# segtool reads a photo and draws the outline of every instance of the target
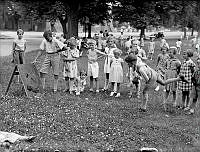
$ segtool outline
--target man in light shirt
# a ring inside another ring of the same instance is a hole
[[[53,37],[52,33],[49,29],[48,31],[45,31],[43,35],[44,38],[40,46],[40,50],[37,55],[33,63],[36,63],[38,58],[44,53],[45,53],[45,58],[43,62],[42,66],[40,70],[40,76],[42,80],[42,84],[44,90],[45,87],[45,78],[46,74],[48,74],[50,68],[54,69],[53,70],[54,78],[54,92],[58,91],[57,90],[58,79],[59,71],[60,60],[60,56],[59,52],[65,50],[66,48],[65,44]]]

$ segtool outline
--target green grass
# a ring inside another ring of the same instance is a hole
[[[34,142],[30,144],[26,143],[21,143],[13,148],[17,151],[23,150],[28,151],[52,151],[56,150],[74,152],[80,150],[91,152],[109,151],[128,151],[132,152],[144,147],[154,147],[165,152],[172,151],[182,152],[180,151],[191,152],[200,150],[199,136],[200,122],[199,117],[200,113],[198,105],[195,115],[191,116],[185,115],[184,111],[164,112],[162,104],[161,92],[151,92],[150,99],[148,106],[148,112],[142,113],[137,110],[141,100],[134,98],[130,100],[127,94],[127,88],[124,84],[121,89],[122,95],[119,99],[109,97],[109,93],[102,92],[98,94],[87,91],[83,92],[79,97],[61,92],[64,88],[65,84],[61,74],[59,81],[59,91],[55,94],[52,93],[52,74],[51,71],[47,78],[47,86],[44,97],[40,99],[27,99],[21,85],[12,83],[8,96],[0,101],[0,130],[5,131],[11,131],[21,134],[34,135],[38,136]],[[6,57],[1,57],[0,61],[2,66],[0,71],[2,90],[5,91],[14,66],[10,62],[11,56]],[[100,69],[100,87],[103,87],[104,82],[103,67],[103,59],[99,61]],[[79,68],[87,69],[87,62],[86,57],[82,57],[79,62]],[[37,51],[27,53],[26,62],[31,62],[36,55]],[[147,61],[151,67],[155,67],[155,61]],[[170,45],[175,45],[175,40],[168,40]],[[124,63],[124,75],[127,70],[127,65]],[[155,59],[159,52],[157,48],[156,50]],[[189,46],[185,45],[183,49],[185,49]],[[156,48],[158,47],[158,42],[156,42]],[[38,69],[41,64],[37,64]],[[177,99],[180,101],[180,97]]]

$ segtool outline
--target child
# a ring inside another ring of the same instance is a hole
[[[59,51],[62,51],[66,49],[65,45],[60,41],[55,38],[53,38],[52,33],[50,30],[48,30],[44,32],[43,36],[44,38],[40,46],[40,50],[41,49],[38,53],[33,63],[36,63],[38,58],[45,52],[45,58],[42,65],[40,72],[40,76],[42,80],[42,84],[44,90],[45,87],[45,77],[47,73],[48,75],[49,68],[52,67],[54,76],[54,92],[57,92],[58,77],[59,73],[60,57]]]
[[[65,78],[66,82],[66,87],[65,91],[69,91],[71,93],[69,94],[73,94],[73,92],[75,88],[73,87],[74,85],[74,79],[77,78],[78,74],[76,73],[78,73],[77,64],[77,59],[79,56],[79,50],[76,48],[77,44],[77,43],[75,39],[70,39],[68,40],[69,48],[64,52],[61,53],[65,56],[64,61],[65,61],[64,64],[64,70],[63,74]],[[81,94],[75,90],[76,91],[76,95],[77,95]]]
[[[145,82],[145,85],[143,91],[143,101],[141,105],[140,110],[145,112],[146,110],[148,99],[148,95],[150,90],[154,90],[156,86],[156,83],[158,83],[162,85],[165,85],[173,82],[180,81],[186,81],[183,76],[179,76],[179,77],[166,80],[163,80],[160,75],[159,73],[158,73],[147,65],[148,64],[144,63],[137,64],[137,56],[131,54],[125,58],[125,60],[128,64],[129,67],[133,67],[133,69],[136,69],[136,73],[137,72],[141,75]]]
[[[120,58],[120,56],[122,52],[122,51],[116,48],[116,49],[113,50],[114,57],[112,58],[111,59],[111,66],[110,71],[109,80],[111,83],[112,88],[113,90],[110,95],[111,96],[112,96],[116,93],[117,93],[115,97],[120,97],[120,91],[119,93],[120,87],[120,83],[124,82],[123,81],[123,67],[122,62],[123,64],[123,60],[124,59]]]
[[[13,57],[11,62],[15,64],[24,64],[25,60],[24,58],[25,56],[26,45],[26,41],[23,37],[24,31],[22,29],[18,29],[17,32],[17,37],[18,35],[17,40],[16,38],[13,42],[12,51],[12,57]],[[18,83],[19,81],[19,74],[18,76]]]
[[[106,57],[104,65],[105,81],[105,82],[104,86],[103,91],[106,91],[108,88],[109,82],[110,66],[111,66],[110,62],[112,57],[114,57],[113,50],[116,49],[116,46],[114,42],[114,37],[108,37],[107,43],[107,47],[105,49]]]
[[[180,60],[176,58],[177,50],[177,48],[175,47],[170,47],[169,52],[169,58],[166,62],[166,76],[165,74],[166,79],[175,78],[178,76],[180,69],[181,64]],[[176,105],[176,96],[177,86],[177,82],[174,82],[165,86],[166,91],[165,94],[165,100],[166,102],[169,96],[170,91],[172,91],[173,95],[173,103],[175,107]]]
[[[156,67],[157,71],[163,78],[164,79],[165,78],[166,66],[166,62],[168,58],[169,60],[169,55],[167,53],[168,48],[166,47],[162,47],[161,49],[162,53],[159,54],[157,58],[157,62]],[[158,85],[155,90],[156,91],[158,91],[160,87],[158,86],[160,85]]]
[[[151,61],[153,59],[154,49],[155,51],[155,46],[154,37],[156,36],[150,36],[150,41],[148,45],[148,51],[149,49],[148,55],[148,59],[149,57]]]
[[[195,64],[191,59],[191,58],[193,55],[193,54],[192,50],[188,49],[190,50],[184,50],[182,55],[184,60],[182,64],[181,65],[180,70],[180,74],[183,75],[188,82],[189,83],[182,82],[178,82],[178,89],[182,91],[182,106],[179,108],[184,108],[182,109],[186,110],[188,109],[189,99],[190,90],[192,90],[192,80],[191,82],[192,75],[194,72]]]
[[[142,35],[140,39],[140,48],[142,49],[144,46],[144,35]]]
[[[96,91],[98,94],[99,90],[99,83],[98,79],[99,71],[99,66],[97,60],[97,53],[101,54],[106,55],[106,54],[100,51],[95,48],[96,46],[96,41],[91,39],[89,41],[88,39],[89,48],[90,48],[87,53],[88,59],[88,75],[90,78],[90,91],[93,91],[93,81],[95,81],[96,85]]]
[[[200,99],[200,58],[198,58],[197,61],[197,68],[193,74],[192,78],[193,88],[191,94],[192,103],[190,105],[188,109],[189,109],[189,113],[187,114],[194,114],[194,109],[196,106],[197,100]]]
[[[177,53],[180,54],[182,45],[181,39],[178,39],[177,43],[176,41]]]

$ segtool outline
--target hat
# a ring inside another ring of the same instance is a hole
[[[113,50],[113,54],[116,53],[122,54],[122,51],[119,49],[117,48]]]
[[[45,39],[48,35],[52,36],[52,31],[50,30],[45,30],[47,31],[44,31],[43,36]]]
[[[129,55],[125,58],[125,62],[129,63],[133,61],[137,61],[137,56],[135,55],[131,55],[133,54]]]
[[[88,44],[92,44],[96,45],[96,41],[93,39],[88,39],[87,42]]]
[[[24,34],[24,31],[22,29],[18,29],[17,31],[17,35],[21,33],[22,34]]]
[[[75,39],[71,38],[72,39],[68,39],[67,42],[69,44],[75,46],[77,45],[77,41]]]

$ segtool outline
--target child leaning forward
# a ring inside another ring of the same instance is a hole
[[[143,100],[140,109],[142,111],[146,111],[148,99],[149,91],[154,90],[156,88],[156,84],[158,83],[162,85],[165,85],[173,82],[180,81],[184,81],[186,82],[185,78],[182,76],[180,76],[176,78],[172,78],[167,80],[163,80],[160,75],[159,73],[158,73],[150,67],[145,63],[143,63],[137,64],[137,56],[133,55],[130,55],[125,58],[125,60],[128,64],[130,68],[131,67],[135,68],[137,72],[141,75],[145,82],[145,85],[143,91],[142,90],[143,96]]]

